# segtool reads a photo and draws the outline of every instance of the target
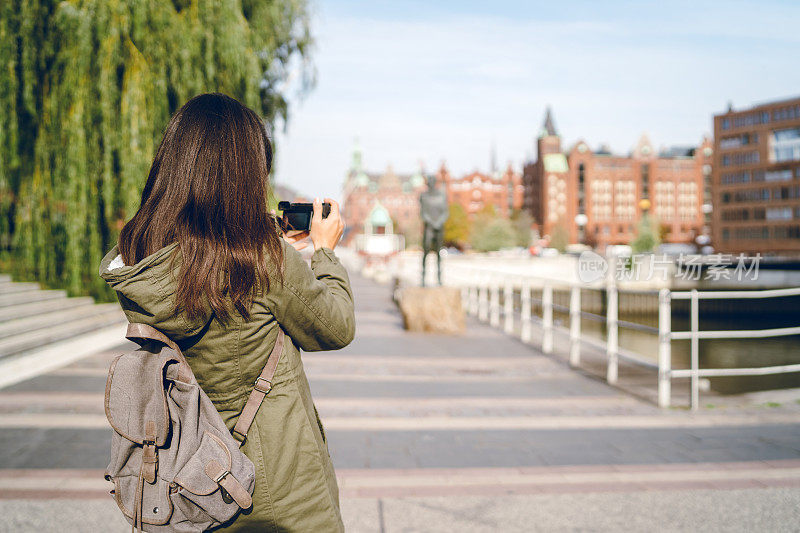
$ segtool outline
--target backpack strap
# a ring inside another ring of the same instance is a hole
[[[253,389],[232,431],[233,437],[242,445],[246,438],[249,429],[263,400],[270,391],[272,387],[272,380],[280,358],[282,354],[285,337],[285,333],[279,325],[278,327],[278,335],[274,346],[261,373],[255,381]]]
[[[192,380],[192,376],[191,369],[182,352],[182,351],[176,343],[161,331],[149,325],[141,323],[129,323],[127,328],[126,337],[142,345],[142,341],[153,340],[159,341],[175,351],[183,366],[179,372],[179,380],[188,382]]]

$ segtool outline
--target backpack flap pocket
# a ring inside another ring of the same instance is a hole
[[[206,430],[202,437],[200,445],[194,454],[175,476],[174,482],[183,489],[177,493],[182,502],[175,500],[175,505],[180,505],[188,516],[194,515],[200,509],[212,518],[220,522],[224,522],[231,518],[240,508],[246,509],[252,505],[251,495],[230,472],[232,465],[232,454],[221,438]]]
[[[164,382],[164,368],[171,363],[179,361],[175,358],[163,356],[159,353],[155,354],[146,350],[138,350],[133,352],[119,356],[111,365],[108,376],[105,394],[105,410],[109,422],[115,431],[123,437],[137,444],[143,444],[154,439],[155,446],[163,447],[169,434],[170,421]]]

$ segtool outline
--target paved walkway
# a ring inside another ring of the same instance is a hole
[[[627,395],[590,376],[571,369],[557,356],[549,357],[496,330],[473,322],[461,338],[404,333],[387,288],[354,276],[358,327],[356,341],[340,352],[303,354],[340,482],[345,522],[351,532],[591,530],[697,530],[789,530],[800,524],[800,404],[793,400],[776,407],[745,405],[690,413],[684,410],[661,411],[649,403]],[[102,409],[106,368],[117,348],[0,390],[0,531],[126,531],[101,476],[107,461],[110,436]]]

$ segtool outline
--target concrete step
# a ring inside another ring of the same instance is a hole
[[[80,307],[94,306],[94,300],[90,297],[74,297],[72,298],[64,298],[40,301],[0,307],[0,323],[5,321],[29,317],[53,311],[58,311],[70,309],[77,311]]]
[[[40,290],[40,285],[35,282],[22,282],[0,281],[0,294],[7,294]]]
[[[113,309],[107,309],[100,313],[65,322],[46,328],[8,336],[0,340],[0,359],[31,350],[59,341],[115,324],[122,323],[126,320],[123,311],[115,304],[109,304],[117,307]],[[65,312],[65,317],[69,315]]]
[[[0,308],[5,307],[12,306],[34,302],[54,300],[66,298],[66,292],[62,290],[39,290],[35,291],[18,292],[7,294],[0,294]]]
[[[0,322],[0,339],[48,328],[67,322],[120,310],[119,304],[114,303],[88,305],[58,310],[49,309],[35,315]]]

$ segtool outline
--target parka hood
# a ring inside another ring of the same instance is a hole
[[[177,242],[164,247],[133,265],[124,265],[117,246],[107,253],[100,263],[99,274],[116,293],[122,308],[130,323],[145,323],[158,329],[176,341],[195,336],[207,327],[212,318],[212,312],[206,300],[201,318],[190,321],[184,312],[175,313],[176,301],[177,279],[181,263],[180,251]],[[175,255],[173,268],[173,255]]]

